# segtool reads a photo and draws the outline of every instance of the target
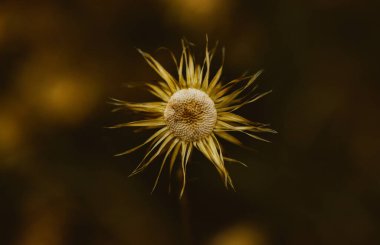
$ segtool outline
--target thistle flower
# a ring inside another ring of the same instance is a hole
[[[215,74],[211,75],[210,67],[217,45],[210,51],[206,41],[205,56],[202,64],[195,63],[195,58],[191,52],[188,41],[182,40],[182,53],[178,62],[174,55],[169,51],[177,68],[178,73],[176,78],[172,75],[155,59],[148,53],[138,50],[149,65],[155,70],[162,80],[155,83],[146,83],[148,90],[161,100],[156,102],[135,103],[112,99],[112,104],[117,106],[116,110],[125,108],[136,112],[140,112],[147,116],[144,120],[129,122],[116,125],[110,128],[133,127],[138,127],[157,130],[141,145],[116,155],[118,156],[128,154],[146,145],[151,144],[148,152],[131,175],[139,173],[147,167],[160,155],[164,155],[162,163],[152,191],[155,189],[164,166],[167,161],[169,162],[169,171],[171,175],[176,159],[180,158],[183,181],[180,196],[184,193],[186,182],[186,170],[190,156],[194,149],[199,150],[214,166],[223,180],[227,189],[230,185],[233,189],[233,183],[225,166],[225,162],[232,162],[244,164],[234,159],[224,156],[219,140],[223,139],[237,145],[242,145],[241,141],[231,134],[231,132],[239,132],[258,140],[267,141],[255,133],[268,132],[275,133],[265,124],[253,122],[234,113],[238,109],[257,100],[271,92],[255,93],[257,86],[252,86],[262,70],[253,75],[243,76],[224,84],[220,81],[224,60],[224,49],[222,49],[223,59],[220,67]]]

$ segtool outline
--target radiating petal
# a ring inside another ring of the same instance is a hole
[[[176,138],[175,138],[170,145],[167,151],[166,152],[165,156],[162,162],[159,172],[157,176],[153,187],[151,192],[152,194],[155,189],[158,183],[158,181],[162,172],[164,166],[166,162],[166,160],[175,146],[179,144],[179,140]]]
[[[150,137],[143,143],[138,146],[123,152],[115,155],[115,156],[119,156],[123,155],[128,154],[140,148],[148,143],[149,143],[163,135],[163,134],[169,130],[167,129],[169,128],[165,127],[159,130]]]
[[[175,138],[170,134],[166,135],[164,135],[149,151],[137,167],[130,175],[131,176],[132,176],[142,171],[159,155],[167,144],[172,140]],[[145,160],[153,151],[159,144],[160,146],[157,150],[154,155],[150,157],[148,161],[145,162]]]
[[[139,49],[137,49],[147,62],[157,73],[162,79],[166,82],[173,93],[179,89],[176,81],[170,73],[166,71],[166,69],[162,67],[162,65],[157,61],[149,54]]]
[[[150,127],[150,128],[166,126],[166,124],[163,118],[161,116],[160,118],[143,120],[136,121],[125,123],[119,124],[112,126],[108,127],[108,128],[112,128],[131,127]]]

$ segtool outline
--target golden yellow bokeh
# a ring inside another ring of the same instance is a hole
[[[233,1],[229,0],[162,0],[166,7],[167,16],[169,23],[178,23],[186,28],[193,29],[204,30],[204,31],[212,29],[216,27],[222,27],[226,28],[229,23],[230,19],[230,14],[232,10],[233,5]]]
[[[261,229],[256,226],[251,224],[242,223],[227,228],[216,234],[207,245],[269,245],[266,236]]]

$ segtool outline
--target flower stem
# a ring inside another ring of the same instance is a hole
[[[181,198],[177,201],[179,201],[180,210],[180,214],[182,226],[182,230],[184,242],[183,244],[187,245],[191,245],[194,244],[193,240],[191,227],[190,222],[190,213],[189,200],[189,196],[187,190],[185,189],[183,194]],[[177,175],[179,182],[183,181],[183,175],[181,170],[180,169],[177,171]]]

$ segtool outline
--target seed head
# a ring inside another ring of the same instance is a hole
[[[197,89],[190,88],[188,89],[183,89],[178,91],[173,94],[168,102],[164,112],[164,118],[170,131],[177,137],[184,141],[190,142],[197,141],[210,135],[215,125],[217,118],[217,112],[214,103],[206,93]]]

